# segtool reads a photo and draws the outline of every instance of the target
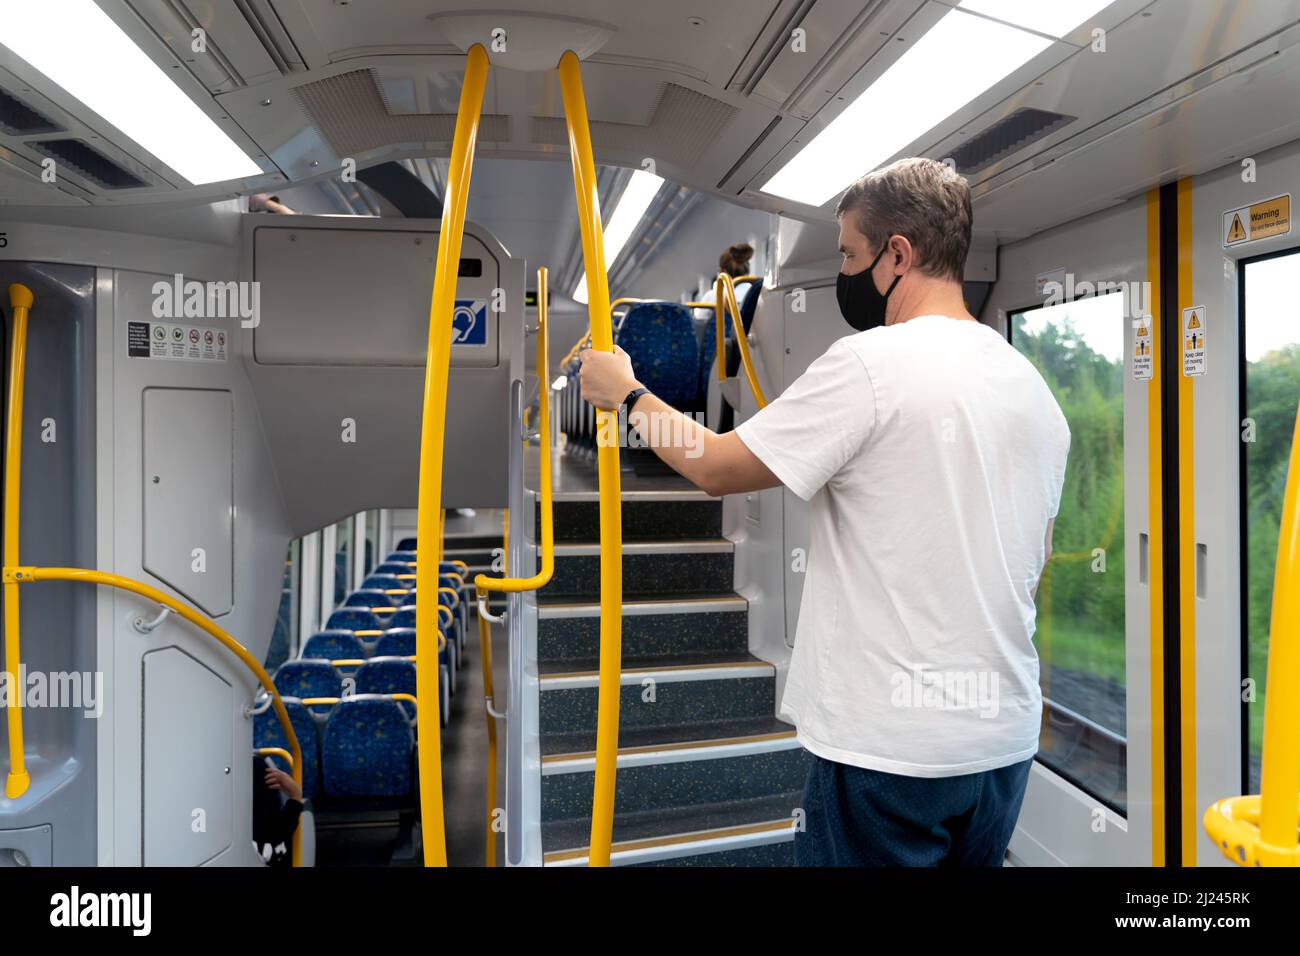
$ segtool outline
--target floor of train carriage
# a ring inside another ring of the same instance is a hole
[[[484,865],[486,771],[488,746],[476,612],[471,612],[465,661],[458,673],[458,689],[451,701],[449,724],[442,728],[443,785],[447,860],[449,866],[480,866]],[[323,867],[358,866],[422,866],[422,857],[394,858],[400,831],[390,814],[376,814],[372,821],[359,814],[348,823],[317,826],[317,865]],[[470,516],[449,512],[446,527],[446,557],[464,559],[471,567],[470,574],[489,570],[490,548],[478,547],[480,541],[500,541],[503,518],[500,510],[481,510]],[[491,626],[495,687],[506,687],[507,637],[502,625]],[[498,768],[498,781],[504,781],[504,764]],[[499,728],[499,742],[504,740],[504,726]]]

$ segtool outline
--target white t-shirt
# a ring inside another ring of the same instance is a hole
[[[1041,709],[1033,591],[1044,564],[1046,526],[1059,507],[1070,437],[1065,417],[1039,372],[991,326],[930,314],[846,337],[836,342],[772,403],[736,429],[743,442],[791,491],[810,502],[811,543],[795,645],[781,709],[807,750],[832,761],[908,776],[941,777],[994,769],[1029,759],[1038,749]]]

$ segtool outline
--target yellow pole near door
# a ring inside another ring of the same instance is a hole
[[[617,410],[597,410],[601,605],[600,618],[600,662],[595,779],[589,853],[589,866],[609,866],[611,851],[620,700],[622,579],[621,572],[621,493],[619,463]],[[567,126],[589,296],[588,310],[593,349],[614,351],[610,305],[597,186],[588,119],[578,57],[571,50],[562,56],[558,68]]]
[[[7,436],[5,456],[3,565],[5,569],[17,567],[19,560],[19,539],[22,427],[26,340],[29,311],[34,301],[32,291],[20,283],[9,286],[9,297],[13,315],[13,333],[7,413]],[[22,689],[19,685],[20,663],[20,631],[18,585],[6,575],[3,585],[4,614],[5,672],[10,683],[7,715],[9,766],[4,795],[10,800],[24,795],[30,785],[30,777],[25,766]]]
[[[1274,579],[1268,651],[1261,794],[1226,798],[1211,805],[1202,818],[1206,831],[1228,858],[1241,866],[1300,866],[1297,826],[1300,821],[1300,409],[1297,410],[1282,509]]]
[[[417,524],[417,597],[416,616],[417,718],[420,798],[424,835],[424,865],[446,866],[446,855],[440,737],[436,608],[442,547],[441,534],[443,462],[454,299],[474,152],[488,70],[488,59],[484,48],[477,43],[468,52],[448,173],[430,310],[420,454]]]

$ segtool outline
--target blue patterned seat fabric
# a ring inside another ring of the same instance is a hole
[[[416,696],[416,670],[414,662],[399,656],[372,658],[356,672],[356,691],[358,695],[370,694],[389,695],[398,693]],[[410,701],[397,701],[409,719],[415,719],[415,707]]]
[[[389,622],[388,630],[414,628],[416,617],[416,610],[414,605],[406,605],[399,608],[393,615]]]
[[[363,643],[351,630],[334,630],[320,632],[311,636],[304,645],[300,655],[300,659],[330,660],[362,658],[368,656]],[[309,696],[330,696],[322,694],[315,694]]]
[[[381,630],[377,616],[369,611],[361,608],[343,608],[333,612],[327,621],[326,630]]]
[[[320,788],[320,744],[316,722],[308,710],[299,700],[285,699],[284,704],[302,752],[303,762],[303,796],[309,799],[315,796]],[[254,717],[253,743],[255,748],[278,747],[291,751],[273,707]],[[280,769],[289,770],[281,761],[273,757]]]
[[[616,343],[628,353],[639,380],[659,398],[678,409],[691,410],[697,403],[699,347],[690,310],[676,303],[650,302],[632,306],[626,315],[616,337]]]
[[[345,698],[333,710],[325,727],[321,759],[324,790],[329,796],[344,797],[400,796],[410,793],[412,788],[412,755],[414,735],[410,724],[398,703],[390,699],[368,696]]]
[[[390,553],[386,560],[412,562],[416,560],[416,547],[417,543],[415,538],[407,538],[400,541],[397,549]]]
[[[400,580],[393,574],[384,574],[374,573],[363,580],[361,587],[365,589],[377,589],[382,591],[392,589],[409,590],[407,583]]]
[[[412,573],[413,570],[406,561],[387,560],[377,566],[374,570],[373,574],[386,574],[390,575],[407,574]]]
[[[416,632],[413,626],[388,629],[379,639],[374,651],[375,657],[399,656],[406,657],[413,656],[416,652]]]
[[[344,601],[344,607],[355,607],[366,608],[392,606],[394,597],[387,594],[382,590],[373,588],[364,588],[352,592]]]
[[[286,662],[279,667],[274,675],[274,685],[282,696],[301,699],[312,698],[328,698],[339,697],[342,692],[342,680],[335,668],[326,660],[314,660],[301,659]]]

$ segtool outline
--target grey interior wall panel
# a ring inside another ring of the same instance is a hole
[[[94,567],[96,546],[95,455],[95,340],[94,269],[77,266],[0,261],[0,291],[19,281],[35,294],[28,331],[23,424],[20,561],[28,565]],[[32,865],[92,865],[95,861],[96,823],[95,819],[97,710],[111,690],[96,682],[95,589],[83,584],[43,582],[20,587],[22,662],[29,677],[54,678],[65,691],[46,697],[46,706],[30,706],[24,710],[25,751],[32,784],[25,796],[13,801],[0,798],[0,865],[15,861],[16,850]],[[7,395],[11,316],[5,291],[0,306],[4,321],[4,391]],[[7,772],[7,756],[0,756],[0,772]]]
[[[418,495],[419,450],[428,318],[439,222],[426,220],[387,220],[302,216],[249,217],[243,235],[241,275],[263,289],[258,326],[235,329],[239,355],[251,383],[294,535],[306,534],[366,508],[415,507]],[[483,345],[453,344],[446,419],[443,500],[447,507],[503,507],[507,501],[509,382],[523,375],[525,263],[511,256],[489,232],[467,223],[461,259],[479,260],[483,275],[458,277],[456,299],[481,313],[487,332]],[[489,306],[496,288],[503,297],[504,310],[495,314]],[[463,317],[455,319],[458,337],[466,328]]]
[[[231,845],[234,792],[232,783],[235,748],[230,717],[236,704],[232,685],[219,674],[175,646],[148,652],[144,655],[143,746],[144,789],[143,810],[143,860],[149,866],[199,866],[215,858]],[[251,805],[251,787],[240,796]],[[241,762],[251,764],[251,752],[246,759],[241,753]]]
[[[148,388],[143,393],[144,441],[143,485],[144,505],[144,567],[177,590],[211,616],[229,613],[233,599],[233,408],[231,392],[223,390]]]

